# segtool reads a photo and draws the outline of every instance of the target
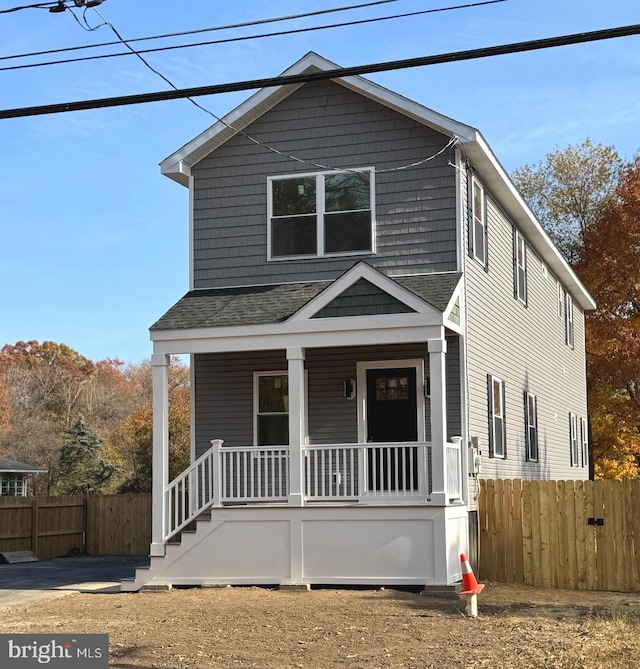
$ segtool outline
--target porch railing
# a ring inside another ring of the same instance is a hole
[[[412,500],[429,503],[433,489],[432,444],[413,443],[386,443],[307,445],[303,447],[303,487],[305,499],[310,502],[368,501],[373,502]],[[222,447],[223,440],[212,440],[212,446],[165,488],[165,505],[164,540],[168,539],[185,527],[211,506],[268,502],[282,503],[288,501],[290,478],[289,448],[285,446],[269,447]],[[463,491],[461,439],[445,444],[446,493],[448,502],[462,501]]]

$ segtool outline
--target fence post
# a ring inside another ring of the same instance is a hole
[[[38,541],[39,537],[38,533],[39,531],[39,513],[38,498],[33,496],[32,501],[31,528],[31,550],[37,557],[38,553],[39,547]]]
[[[212,461],[212,477],[213,489],[212,493],[213,507],[222,507],[221,497],[222,499],[222,473],[220,463],[220,458],[221,454],[220,450],[224,441],[220,439],[214,439],[210,442],[213,448]]]

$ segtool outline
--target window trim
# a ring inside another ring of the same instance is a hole
[[[475,175],[471,176],[471,186],[469,216],[470,223],[468,233],[470,237],[470,256],[486,270],[488,266],[488,244],[487,221],[488,212],[487,211],[487,194],[483,185]],[[477,253],[476,231],[475,198],[475,186],[479,186],[481,201],[481,217],[478,221],[483,231],[483,242],[484,258],[479,257]]]
[[[346,168],[341,170],[332,170],[309,172],[292,173],[267,177],[267,262],[273,262],[338,257],[371,255],[376,253],[376,226],[375,167]],[[371,222],[370,223],[370,249],[353,251],[325,252],[325,177],[337,174],[346,174],[352,172],[369,172]],[[316,228],[316,254],[273,256],[272,251],[272,238],[273,182],[291,179],[308,178],[315,177],[316,183],[316,210],[315,214]]]
[[[489,430],[489,457],[507,460],[506,429],[506,399],[505,382],[500,378],[489,373],[487,376],[488,383],[487,387],[488,391],[488,408]],[[501,428],[502,436],[502,453],[496,453],[495,424],[496,415],[494,413],[494,383],[500,383],[501,396],[500,400],[502,413],[502,424]]]
[[[289,443],[276,446],[260,446],[258,443],[258,419],[259,415],[284,415],[288,416],[290,412],[270,412],[267,414],[260,414],[259,409],[259,378],[267,376],[283,376],[288,378],[288,370],[283,371],[262,371],[253,373],[253,446],[256,448],[263,448],[265,449],[283,447],[288,447]]]
[[[524,395],[525,421],[525,434],[526,456],[526,461],[531,462],[539,462],[539,445],[538,422],[538,413],[537,396],[525,390]],[[533,414],[534,422],[532,425],[529,421],[530,412],[529,401],[533,400]],[[535,436],[535,444],[532,443],[531,434],[533,428]],[[535,449],[535,458],[533,453]]]
[[[573,300],[570,294],[566,290],[564,293],[565,323],[565,341],[566,345],[573,349],[575,341],[573,308]]]
[[[589,467],[589,456],[588,447],[589,443],[588,428],[588,420],[585,418],[581,418],[580,421],[581,431],[580,438],[581,454],[582,458],[581,463],[582,467]]]
[[[577,428],[578,423],[577,419],[578,419],[577,415],[573,413],[569,413],[569,434],[570,456],[570,461],[571,467],[578,467],[579,465],[578,459],[579,455],[579,448]]]
[[[514,227],[513,261],[514,267],[514,297],[520,302],[526,306],[528,302],[527,247],[526,241],[522,234]],[[523,264],[521,265],[519,261],[520,244],[522,247],[522,258]],[[521,270],[523,279],[520,282]]]

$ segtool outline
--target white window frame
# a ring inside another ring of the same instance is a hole
[[[559,319],[562,320],[564,313],[564,307],[565,295],[564,290],[560,281],[556,279],[557,289],[557,314]]]
[[[589,467],[588,438],[588,422],[586,418],[580,418],[581,430],[581,443],[582,467]]]
[[[532,393],[525,391],[524,395],[525,399],[525,432],[526,454],[526,460],[530,462],[539,462],[539,445],[538,424],[537,397]],[[530,422],[531,404],[533,405],[533,423]],[[534,439],[535,443],[533,443],[532,436],[532,430]]]
[[[488,391],[489,395],[488,399],[489,423],[490,457],[501,459],[506,459],[506,430],[505,415],[506,393],[504,380],[494,375],[489,375]],[[497,453],[496,446],[496,418],[501,420],[500,428],[502,435],[502,451]],[[494,388],[495,384],[499,384],[500,390],[500,401],[501,415],[496,415],[494,410],[495,408],[495,392]]]
[[[15,473],[3,473],[0,477],[0,496],[9,496],[22,497],[26,496],[26,484],[24,475]]]
[[[573,305],[573,301],[569,293],[565,291],[564,298],[565,296],[565,342],[570,348],[574,349],[574,328]]]
[[[569,424],[570,428],[569,432],[570,450],[570,463],[572,467],[579,467],[579,462],[578,460],[579,456],[578,431],[577,425],[578,427],[577,415],[569,412]]]
[[[253,377],[253,446],[257,448],[278,448],[278,446],[286,448],[289,444],[289,439],[287,439],[287,443],[274,446],[260,446],[258,443],[258,418],[260,414],[259,409],[259,381],[261,377],[272,376],[270,377],[281,376],[288,377],[288,371],[276,371],[254,372]],[[284,415],[288,416],[290,412],[271,412],[262,415]]]
[[[267,260],[275,262],[317,258],[367,255],[376,254],[376,222],[375,199],[375,167],[363,167],[338,170],[297,173],[271,176],[267,177]],[[371,221],[370,234],[370,249],[353,251],[325,252],[324,216],[325,212],[325,177],[337,174],[345,174],[352,172],[369,172]],[[310,178],[314,177],[316,181],[316,254],[277,256],[272,256],[272,227],[273,197],[272,193],[273,182],[291,179]]]
[[[485,269],[487,265],[488,250],[487,248],[488,242],[488,238],[486,232],[486,225],[487,207],[486,194],[483,184],[473,175],[471,182],[471,222],[470,229],[472,253],[474,259],[482,265]],[[476,221],[479,223],[482,230],[482,238],[484,257],[479,256],[477,252],[478,246],[476,235]],[[480,191],[480,217],[476,217],[475,201],[476,185]]]
[[[516,228],[514,242],[514,269],[515,275],[514,279],[515,289],[515,295],[518,300],[526,305],[527,301],[527,246],[524,238]],[[520,264],[520,248],[522,248],[522,264]]]

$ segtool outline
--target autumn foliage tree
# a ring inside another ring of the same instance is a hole
[[[596,476],[610,478],[634,478],[638,476],[640,457],[640,158],[636,158],[623,172],[613,198],[609,200],[598,217],[587,230],[584,237],[584,249],[580,262],[576,264],[576,271],[598,304],[596,310],[586,316],[587,373],[592,431],[592,445]]]

